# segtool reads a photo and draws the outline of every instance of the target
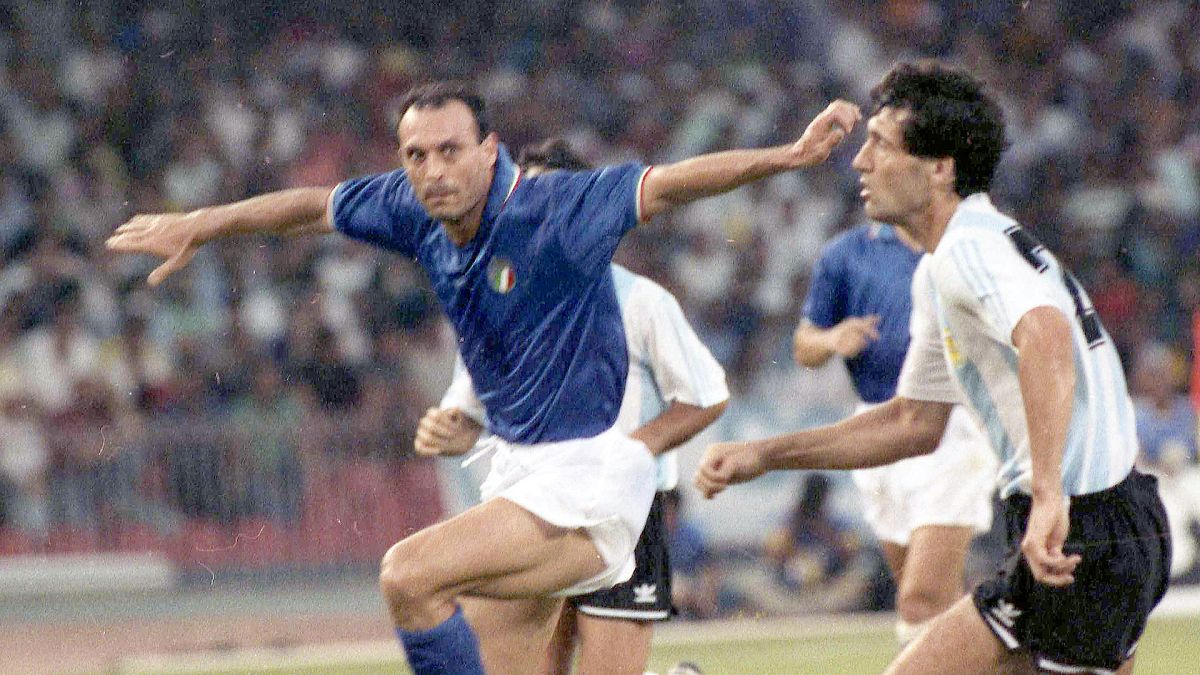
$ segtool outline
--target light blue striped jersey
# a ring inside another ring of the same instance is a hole
[[[1072,320],[1076,377],[1072,414],[1062,461],[1062,487],[1067,496],[1101,491],[1120,482],[1131,470],[1138,448],[1133,407],[1117,353],[1082,287],[1048,250],[1010,218],[997,211],[985,193],[971,195],[959,205],[935,251],[924,258],[914,275],[910,350],[902,371],[897,393],[908,398],[966,403],[976,414],[1000,460],[1000,491],[1003,498],[1017,491],[1030,493],[1032,474],[1029,436],[1018,374],[1017,354],[1011,334],[1022,317],[1036,306],[1056,307]]]
[[[676,299],[657,283],[613,263],[611,269],[628,348],[629,371],[623,398],[615,426],[627,435],[663,413],[672,401],[707,408],[729,399],[724,371],[687,321]],[[460,359],[456,365],[454,379],[441,402],[442,408],[457,407],[487,426],[483,408],[475,397],[470,377]],[[673,450],[658,456],[658,490],[673,489],[679,482],[678,460]]]

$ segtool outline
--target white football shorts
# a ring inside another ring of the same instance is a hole
[[[905,459],[890,465],[852,471],[853,478],[862,496],[864,517],[879,540],[905,546],[916,529],[926,526],[953,526],[970,527],[977,533],[987,532],[992,524],[992,507],[998,469],[998,461],[987,440],[968,411],[960,406],[955,406],[948,421],[944,435],[937,449],[932,454]],[[858,413],[872,406],[861,404]]]
[[[615,429],[611,429],[591,438],[525,445],[509,443],[499,438],[490,439],[495,446],[489,474],[480,487],[481,499],[505,498],[553,525],[570,529],[582,528],[586,530],[606,565],[606,569],[598,575],[554,594],[560,596],[578,595],[613,586],[630,578],[634,568],[634,549],[644,527],[656,489],[657,469],[654,458],[644,444]]]

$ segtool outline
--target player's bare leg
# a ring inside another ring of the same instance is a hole
[[[1028,654],[1024,652],[1009,652],[985,624],[969,596],[964,596],[948,610],[937,616],[925,632],[901,652],[885,672],[885,675],[991,675],[995,673],[1034,673]]]
[[[569,675],[571,671],[574,660],[578,637],[577,622],[580,615],[577,608],[570,602],[564,604],[557,620],[546,654],[542,674],[547,675]]]
[[[577,615],[578,652],[577,675],[642,675],[648,660],[653,632],[653,623],[649,621],[594,617],[581,612]]]
[[[913,531],[906,549],[902,570],[897,579],[897,612],[901,627],[909,634],[901,637],[903,643],[913,640],[928,622],[948,608],[963,595],[963,580],[966,558],[973,535],[971,528],[958,526],[924,526]]]
[[[896,585],[899,589],[901,579],[903,578],[904,566],[907,553],[907,546],[891,542],[879,540],[880,546],[889,570]]]
[[[466,616],[479,638],[481,655],[486,672],[490,675],[527,675],[545,656],[563,600],[557,598],[545,597],[511,600],[500,600],[475,596],[464,596],[460,601]]]
[[[499,498],[471,508],[455,517],[414,534],[391,547],[384,557],[381,566],[380,585],[395,625],[407,631],[421,631],[433,628],[453,615],[457,597],[466,593],[501,599],[529,598],[546,595],[597,575],[604,570],[605,564],[586,532],[553,526],[512,502]]]

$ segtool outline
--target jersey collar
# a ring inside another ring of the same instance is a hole
[[[505,145],[499,143],[493,179],[481,219],[485,224],[494,222],[509,198],[521,180],[521,170],[512,159]]]

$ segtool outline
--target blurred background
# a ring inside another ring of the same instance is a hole
[[[1160,474],[1177,533],[1176,577],[1196,581],[1195,548],[1200,499],[1196,441],[1200,372],[1193,361],[1200,320],[1200,8],[1195,1],[712,0],[653,3],[601,0],[276,2],[23,0],[0,2],[0,594],[12,649],[0,644],[0,669],[89,667],[138,652],[388,635],[373,583],[379,557],[394,540],[473,503],[475,477],[450,463],[412,457],[414,424],[448,384],[456,342],[416,264],[333,236],[286,242],[249,238],[207,247],[185,271],[152,291],[143,282],[155,261],[106,254],[102,242],[133,213],[188,209],[288,187],[322,185],[395,167],[395,105],[410,85],[442,77],[471,80],[489,100],[494,128],[512,150],[550,136],[564,136],[592,162],[666,162],[707,151],[788,142],[834,96],[866,103],[868,88],[898,59],[935,55],[967,67],[993,85],[1005,107],[1011,140],[992,195],[1076,271],[1117,344],[1136,394],[1144,466]],[[723,419],[683,456],[686,476],[705,440],[761,436],[835,420],[849,412],[853,395],[839,364],[810,371],[793,364],[789,349],[812,263],[829,237],[864,221],[849,160],[862,138],[857,135],[821,169],[777,178],[677,211],[627,236],[617,260],[667,286],[727,371],[734,399]],[[684,619],[886,610],[892,592],[845,475],[777,474],[706,504],[684,486],[674,523]],[[253,631],[225,626],[206,635],[205,612],[253,614]],[[994,534],[979,540],[969,574],[985,575],[1001,544]],[[258,614],[289,611],[305,616],[269,629]],[[18,651],[42,640],[47,654],[22,661]],[[195,624],[169,631],[167,619]]]

